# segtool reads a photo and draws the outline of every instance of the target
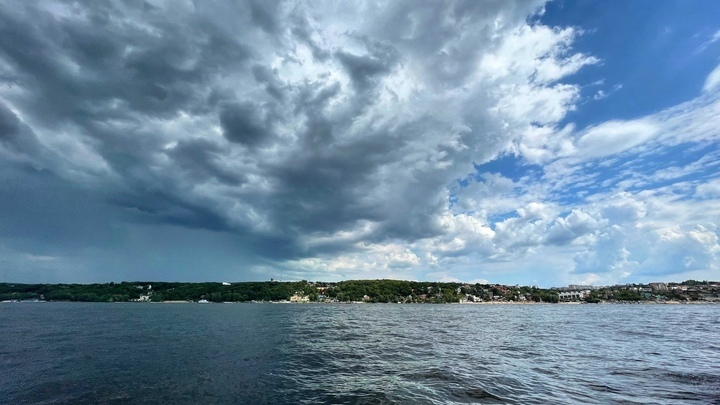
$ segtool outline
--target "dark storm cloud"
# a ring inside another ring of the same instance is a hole
[[[261,65],[257,65],[252,68],[253,75],[258,82],[264,84],[267,92],[270,95],[278,101],[281,102],[285,101],[285,91],[287,86],[278,78],[277,71]]]
[[[49,126],[68,121],[77,126],[87,135],[99,139],[98,149],[107,163],[125,179],[125,188],[134,192],[131,199],[145,200],[137,208],[192,226],[220,227],[222,214],[211,215],[212,209],[183,202],[182,187],[147,171],[147,166],[153,164],[152,155],[162,144],[142,129],[144,117],[170,117],[182,111],[202,112],[213,105],[204,105],[209,86],[216,86],[218,76],[251,74],[273,99],[283,101],[287,90],[273,69],[256,63],[249,69],[253,44],[227,32],[198,14],[181,14],[179,19],[164,19],[159,8],[148,6],[144,13],[102,2],[87,7],[75,5],[67,6],[85,18],[59,17],[30,6],[20,7],[18,13],[3,9],[1,39],[3,56],[21,75],[26,93],[16,99],[19,105],[35,111],[32,118]],[[346,130],[347,124],[358,109],[351,106],[347,116],[327,117],[321,109],[339,90],[336,83],[319,90],[308,103],[295,105],[295,114],[306,117],[304,128],[298,133],[308,147],[295,159],[282,163],[265,175],[276,176],[283,188],[274,195],[279,217],[306,230],[332,231],[358,219],[377,219],[382,216],[371,204],[358,202],[378,166],[397,158],[392,154],[403,141],[394,134],[380,134],[340,146],[330,147],[336,132]],[[258,146],[273,136],[272,122],[278,118],[269,103],[246,101],[221,101],[216,115],[228,141],[248,146]],[[182,183],[202,182],[211,177],[220,182],[237,185],[243,182],[244,174],[222,166],[212,155],[220,155],[220,144],[197,140],[181,142],[166,154],[182,174]],[[378,78],[389,73],[399,60],[398,52],[392,46],[361,37],[368,54],[358,55],[340,50],[334,55],[348,73],[358,91],[372,87]],[[280,3],[256,2],[245,7],[250,19],[264,32],[272,34],[281,30],[277,12]],[[107,119],[122,120],[125,125],[111,127],[106,124]],[[150,182],[159,190],[146,191]],[[309,41],[309,36],[301,32],[302,40]]]
[[[251,11],[251,16],[253,21],[269,34],[275,34],[278,29],[279,22],[277,21],[279,8],[283,2],[281,1],[261,1],[254,0],[249,2],[249,6]]]
[[[362,39],[369,51],[368,55],[357,55],[342,51],[336,53],[337,58],[351,77],[356,88],[361,90],[366,89],[378,78],[391,72],[392,68],[396,65],[399,59],[399,55],[396,49],[389,45],[378,42],[371,41],[366,38]]]
[[[239,185],[247,180],[244,174],[234,171],[226,167],[221,163],[220,158],[225,152],[222,145],[204,138],[198,138],[185,141],[181,141],[167,153],[174,161],[180,169],[184,171],[184,175],[196,182],[201,182],[205,181],[209,178],[213,178],[220,182],[235,186]]]
[[[32,155],[38,152],[40,148],[36,137],[30,128],[23,124],[20,120],[7,106],[0,102],[0,143],[4,144],[9,149],[22,154]]]
[[[182,199],[179,193],[173,193],[172,188],[168,187],[164,190],[141,190],[125,193],[119,193],[110,200],[114,204],[127,209],[130,214],[138,214],[131,216],[133,220],[143,223],[159,224],[166,223],[192,228],[200,228],[218,231],[228,231],[232,229],[223,217],[205,206],[191,203]]]
[[[306,20],[302,18],[296,18],[294,21],[295,25],[292,29],[292,32],[299,42],[303,43],[308,46],[311,50],[313,57],[321,61],[327,60],[331,55],[330,51],[321,47],[312,37],[313,31],[308,25]]]
[[[374,221],[382,225],[376,235],[366,235],[367,241],[379,242],[388,238],[411,240],[436,234],[440,231],[428,218],[448,203],[443,197],[435,195],[435,190],[447,181],[441,176],[436,178],[420,169],[415,170],[416,179],[408,179],[404,174],[402,164],[398,164],[408,152],[412,139],[422,132],[422,128],[432,123],[426,121],[414,122],[396,127],[389,126],[362,133],[363,137],[345,144],[332,143],[333,134],[348,130],[346,119],[336,123],[325,119],[320,126],[315,121],[303,132],[316,136],[324,132],[324,142],[310,145],[303,154],[284,162],[282,166],[271,168],[268,173],[281,184],[281,193],[274,198],[273,212],[280,222],[290,223],[303,234],[322,233],[332,233],[340,229],[350,228],[360,220]]]
[[[135,24],[122,10],[109,5],[93,5],[89,7],[71,6],[73,12],[84,14],[86,18],[59,18],[46,12],[34,9],[29,5],[18,7],[12,11],[10,7],[0,9],[0,48],[4,60],[12,65],[24,88],[32,94],[22,102],[41,112],[35,119],[51,123],[70,120],[82,125],[85,121],[95,119],[101,120],[111,116],[126,116],[132,113],[159,116],[176,114],[180,109],[202,109],[203,89],[213,75],[219,74],[229,65],[241,66],[250,54],[248,48],[223,35],[216,27],[195,16],[187,16],[185,21],[170,20],[158,15],[144,15],[156,33]]]
[[[381,219],[382,215],[375,207],[364,204],[362,199],[367,190],[362,186],[373,179],[377,167],[374,161],[384,158],[380,155],[371,153],[363,155],[359,153],[368,152],[361,144],[355,144],[356,149],[351,153],[351,149],[333,149],[307,154],[271,171],[272,175],[280,182],[282,190],[274,201],[276,213],[283,221],[294,224],[305,232],[331,232],[351,224],[360,218],[375,220]]]
[[[268,120],[267,114],[261,106],[249,101],[225,104],[222,108],[219,115],[225,137],[232,142],[237,142],[247,146],[251,146],[259,143],[271,135],[271,129]]]
[[[3,77],[14,78],[0,105],[0,143],[6,154],[27,154],[34,165],[46,168],[65,183],[76,184],[126,221],[229,233],[252,254],[279,259],[298,258],[315,252],[351,250],[358,239],[307,247],[306,239],[351,230],[368,221],[376,225],[373,233],[363,236],[365,241],[378,242],[394,238],[410,241],[440,233],[434,217],[449,204],[444,188],[460,165],[469,166],[478,145],[454,146],[453,138],[477,140],[487,135],[458,131],[463,120],[436,110],[447,101],[434,98],[433,88],[459,86],[477,61],[472,58],[490,37],[486,29],[464,30],[468,25],[490,26],[505,3],[437,2],[394,2],[366,7],[367,19],[345,13],[336,3],[312,4],[265,1],[239,2],[137,2],[39,3],[19,1],[0,8],[0,65]],[[389,102],[382,97],[399,97],[385,80],[407,65],[431,92],[407,96],[404,102]],[[325,40],[323,26],[340,25],[334,40]],[[518,16],[532,7],[509,6]],[[42,190],[37,189],[37,199],[47,198]]]

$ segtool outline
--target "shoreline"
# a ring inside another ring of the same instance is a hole
[[[554,302],[514,301],[494,301],[472,302],[447,302],[443,303],[421,302],[365,302],[361,301],[343,302],[303,302],[281,301],[228,301],[224,302],[206,302],[203,304],[280,304],[303,305],[309,304],[320,305],[353,305],[362,304],[367,305],[382,304],[405,305],[518,305],[591,305],[595,304],[600,305],[705,305],[719,305],[720,301],[621,301],[617,302],[607,301],[603,301],[595,303],[590,303],[578,301],[562,302],[552,303]],[[200,302],[194,301],[174,300],[164,301],[125,301],[103,302],[68,301],[12,300],[2,300],[0,304],[33,303],[83,303],[120,304],[197,304]]]
[[[377,303],[357,301],[349,302],[302,302],[280,301],[237,301],[235,302],[207,302],[211,304],[279,304],[302,305],[354,305],[361,304],[368,305],[381,304],[404,305],[562,305],[623,305],[715,305],[720,304],[720,302],[706,301],[667,301],[663,302],[649,301],[637,301],[611,302],[605,301],[597,303],[591,303],[574,301],[553,303],[551,302],[516,302],[510,301],[476,302],[465,302],[459,303],[455,302],[445,303],[427,303],[417,302],[399,303],[387,302]],[[169,304],[198,304],[198,301],[161,301],[157,302],[127,302],[130,303]],[[73,301],[47,301],[50,302],[75,302]]]

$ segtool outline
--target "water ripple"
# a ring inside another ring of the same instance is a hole
[[[559,404],[720,403],[719,306],[643,306],[639,305],[525,306],[399,305],[281,305],[259,304],[215,305],[53,304],[0,307],[0,367],[0,404],[166,403],[185,404],[201,403],[400,404],[469,404]]]

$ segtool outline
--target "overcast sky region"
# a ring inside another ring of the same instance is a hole
[[[172,0],[108,1],[0,0],[0,282],[202,281],[392,279],[505,283],[542,286],[720,279],[720,3],[714,0],[618,1],[402,1],[272,1]]]

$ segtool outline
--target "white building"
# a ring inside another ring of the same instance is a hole
[[[579,301],[588,297],[590,293],[590,290],[582,290],[580,291],[567,291],[559,292],[558,295],[560,301]]]

